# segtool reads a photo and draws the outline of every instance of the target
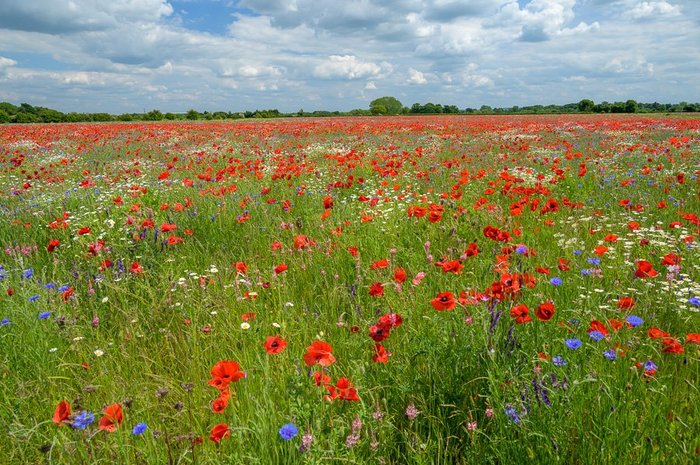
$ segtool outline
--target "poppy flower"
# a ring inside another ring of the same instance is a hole
[[[213,401],[211,406],[214,413],[223,413],[229,402],[231,395],[231,390],[227,388],[222,390],[217,398]]]
[[[130,271],[135,274],[138,274],[143,272],[142,266],[137,262],[132,262],[131,266],[130,267]]]
[[[359,250],[358,248],[353,246],[349,246],[347,249],[350,254],[354,257],[355,257],[359,254]]]
[[[377,297],[382,296],[384,295],[384,291],[383,286],[380,282],[374,282],[370,287],[369,291],[369,295]]]
[[[516,324],[522,324],[528,322],[533,320],[529,315],[529,310],[527,306],[523,304],[514,306],[511,310],[510,314],[515,320]]]
[[[407,275],[406,271],[402,268],[395,268],[393,277],[394,281],[400,284],[404,283],[407,277]]]
[[[278,354],[282,352],[285,348],[287,344],[286,340],[283,339],[276,335],[277,336],[269,336],[263,345],[265,349],[268,354]]]
[[[662,339],[662,343],[665,347],[661,352],[666,353],[680,354],[684,353],[684,349],[678,340],[674,338],[669,337]]]
[[[376,261],[370,265],[370,269],[373,270],[377,270],[387,268],[389,264],[388,260],[386,258],[378,261]]]
[[[662,265],[667,266],[676,266],[680,264],[681,262],[681,258],[677,255],[672,253],[668,253],[670,254],[665,255],[662,260]]]
[[[461,272],[464,267],[458,260],[453,260],[451,261],[445,262],[441,264],[441,269],[442,267],[443,272],[448,273],[460,274]]]
[[[629,310],[627,309],[632,309],[636,304],[635,300],[631,297],[627,296],[624,296],[619,299],[617,303],[617,307],[620,309]]]
[[[98,428],[105,431],[112,432],[116,431],[117,427],[122,424],[123,419],[122,408],[121,404],[117,403],[113,403],[105,408],[104,412],[104,416],[99,420],[98,424]]]
[[[348,378],[340,378],[334,387],[337,389],[337,396],[343,400],[352,401],[359,401],[360,399],[355,388]]]
[[[55,409],[52,419],[55,424],[60,426],[69,419],[71,413],[71,409],[70,405],[66,400],[62,400]]]
[[[441,292],[433,299],[430,302],[434,309],[438,311],[453,310],[456,306],[457,301],[454,296],[451,292]]]
[[[323,341],[314,341],[306,350],[308,351],[304,356],[305,364],[310,367],[317,363],[323,367],[327,367],[334,363],[336,359],[332,354],[333,349],[332,349],[331,345]]]
[[[230,437],[230,427],[226,424],[216,424],[211,430],[210,437],[209,435],[210,440],[211,440],[217,444],[224,438]]]
[[[605,337],[606,337],[610,334],[604,324],[597,320],[592,320],[588,329],[587,328],[587,333],[599,332]]]
[[[208,383],[220,390],[225,389],[232,382],[236,382],[246,376],[242,371],[241,373],[239,364],[231,360],[223,360],[216,363],[212,368],[210,372],[212,378]]]
[[[380,342],[388,338],[390,334],[390,327],[382,324],[377,324],[379,325],[374,325],[370,327],[370,338],[376,342]]]
[[[48,252],[52,252],[60,245],[60,241],[56,239],[51,239],[48,244],[47,246],[47,250]]]
[[[313,376],[314,380],[316,386],[324,386],[328,385],[331,381],[331,377],[321,371],[318,372],[314,372]]]
[[[670,334],[666,332],[655,327],[651,327],[647,332],[648,336],[652,339],[659,339],[663,338],[670,337]]]
[[[399,327],[403,323],[403,319],[399,314],[395,313],[389,313],[391,314],[386,314],[380,317],[379,322],[380,324],[388,327],[393,328]]]
[[[553,302],[546,302],[539,305],[535,312],[538,319],[542,321],[549,321],[553,316],[555,312],[555,308]]]
[[[234,266],[238,273],[243,274],[243,275],[247,274],[248,268],[248,267],[245,262],[239,261],[240,262],[235,262]]]
[[[374,353],[372,357],[373,362],[384,364],[388,362],[388,358],[390,354],[387,352],[385,347],[381,343],[376,343],[374,347]]]
[[[89,227],[81,227],[77,232],[78,235],[85,235],[90,234],[91,230],[91,228]]]
[[[285,264],[283,263],[278,265],[274,268],[274,272],[276,276],[277,275],[280,274],[288,269],[288,266]]]
[[[686,343],[691,343],[700,344],[700,333],[688,333],[686,337]]]
[[[609,248],[605,246],[599,245],[594,248],[594,253],[599,256],[603,256],[609,249]]]
[[[654,277],[658,275],[658,273],[653,267],[651,263],[645,260],[639,260],[636,264],[637,268],[634,275],[638,278],[643,278]]]

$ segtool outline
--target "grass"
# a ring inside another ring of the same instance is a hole
[[[467,117],[340,119],[247,123],[3,126],[0,133],[0,243],[5,250],[0,260],[0,316],[11,323],[0,326],[0,428],[0,460],[9,463],[385,463],[389,464],[514,463],[695,463],[700,455],[698,346],[691,337],[700,331],[697,241],[700,200],[698,194],[699,120],[592,116],[471,118]],[[246,377],[231,385],[232,395],[222,414],[211,411],[219,390],[209,384],[211,367],[223,359],[237,361]],[[391,356],[386,364],[374,363],[375,341],[368,337],[371,327],[390,312],[404,319],[382,343]],[[323,399],[333,391],[315,384],[312,374],[323,370],[336,386],[345,377],[356,387],[359,401]],[[317,339],[331,344],[336,361],[325,369],[304,364],[306,349]],[[514,273],[532,275],[534,286],[499,294],[495,285]],[[120,404],[124,418],[113,433],[97,428],[106,405]],[[466,297],[450,311],[436,311],[430,303],[440,292]],[[684,353],[664,353],[665,344],[649,335],[655,327],[677,340]],[[409,206],[443,209],[437,221],[407,215]],[[262,342],[277,334],[288,342],[280,354],[267,354]],[[509,312],[516,304],[527,304],[532,321],[518,325]],[[72,414],[59,426],[51,418],[61,400],[69,402]],[[648,259],[659,276],[635,278],[636,262]],[[555,304],[554,317],[540,322],[534,311],[547,300]],[[486,225],[508,232],[511,240],[498,242],[483,235]],[[231,433],[217,444],[208,437],[216,424],[227,424]],[[457,260],[464,266],[459,274],[444,272],[435,262]],[[587,332],[593,321],[600,322],[608,334],[596,342]],[[91,411],[96,420],[83,430],[77,428],[76,414]],[[287,442],[278,433],[286,423],[294,423],[300,432]],[[634,297],[635,307],[626,311],[616,305],[621,296]],[[678,270],[661,262],[671,252],[681,258]],[[383,284],[383,296],[369,295],[372,283]],[[624,322],[632,313],[644,321],[634,328]],[[406,269],[406,282],[395,282],[396,267]],[[558,201],[555,211],[541,212],[549,198]],[[463,256],[472,242],[481,250],[477,256]],[[572,337],[583,342],[575,351],[566,346]],[[142,435],[131,431],[141,421],[148,426]],[[50,239],[61,241],[53,253],[46,250]],[[519,201],[524,209],[518,217],[510,207]],[[333,208],[324,211],[325,196],[333,198]],[[609,247],[600,257],[593,251],[599,244]],[[278,275],[272,270],[283,262],[289,268]],[[654,372],[643,369],[649,359],[658,367]],[[236,261],[248,265],[245,274],[236,270]],[[177,225],[172,232],[161,231],[164,223]],[[370,267],[387,258],[387,268]],[[169,235],[183,240],[169,246]],[[129,271],[136,261],[143,272]]]

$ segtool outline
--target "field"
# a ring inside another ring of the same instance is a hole
[[[696,463],[700,458],[700,128],[699,118],[580,116],[293,119],[262,122],[0,126],[0,463],[102,464],[123,463],[369,464],[538,463],[583,464]]]

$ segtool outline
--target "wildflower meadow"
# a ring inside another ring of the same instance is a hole
[[[0,463],[75,464],[341,464],[584,464],[699,463],[700,448],[700,118],[653,115],[568,115],[564,116],[453,116],[286,119],[275,121],[3,125],[0,132]]]

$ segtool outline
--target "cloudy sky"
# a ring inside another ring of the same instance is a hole
[[[459,107],[502,106],[576,102],[583,98],[612,101],[632,99],[643,102],[700,102],[700,0],[160,0],[0,0],[0,101],[22,102],[69,111],[123,113],[156,109],[181,113],[193,107],[201,111],[236,111],[278,107],[281,111],[344,110],[367,107],[372,99],[391,94],[408,106],[416,102],[454,104]]]

